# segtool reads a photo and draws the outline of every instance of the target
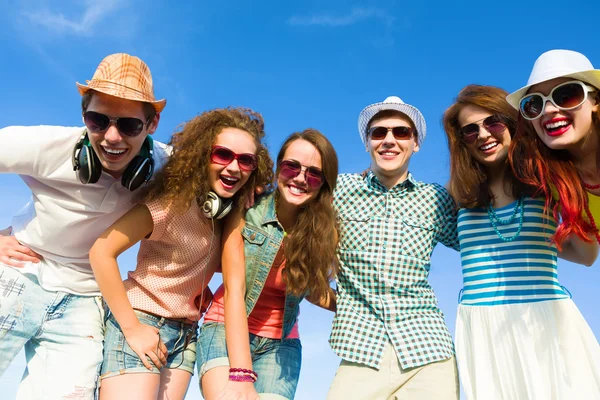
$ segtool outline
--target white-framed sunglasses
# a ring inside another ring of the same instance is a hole
[[[568,81],[554,87],[551,91],[548,96],[538,92],[528,94],[521,98],[519,105],[519,109],[522,116],[528,120],[534,120],[538,118],[542,115],[547,101],[549,101],[556,107],[561,110],[569,110],[574,109],[582,105],[587,98],[587,93],[597,91],[598,89],[581,81]]]

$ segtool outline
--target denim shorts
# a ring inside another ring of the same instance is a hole
[[[261,337],[253,334],[249,334],[253,369],[258,375],[258,380],[254,383],[257,394],[273,394],[284,399],[292,400],[294,398],[300,374],[302,354],[302,347],[299,339],[289,339],[281,340]],[[212,368],[224,366],[228,367],[229,363],[226,345],[224,324],[211,322],[204,324],[200,330],[197,346],[197,363],[200,380],[205,373]]]
[[[11,374],[16,368],[4,375],[6,382],[10,382],[7,395],[3,379],[0,379],[0,398],[41,399],[56,399],[77,398],[83,400],[93,400],[103,356],[104,318],[104,309],[100,296],[80,296],[59,291],[47,291],[40,284],[36,275],[24,269],[11,267],[0,263],[0,377],[8,369],[11,362],[24,347],[27,363],[26,378],[21,381],[16,397],[17,379],[8,379]],[[31,271],[44,266],[33,266],[29,263]],[[15,396],[11,395],[11,384],[15,389]]]
[[[196,347],[197,335],[192,324],[167,319],[140,311],[134,310],[141,323],[158,328],[160,337],[168,351],[167,362],[164,368],[184,370],[193,375],[196,356]],[[149,357],[148,360],[153,367],[151,371],[146,368],[139,357],[129,346],[113,314],[109,312],[106,321],[106,327],[104,349],[104,356],[100,379],[107,378],[128,373],[154,373],[159,374],[160,370],[155,367]]]

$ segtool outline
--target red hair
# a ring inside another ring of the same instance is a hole
[[[509,161],[516,177],[526,184],[536,189],[536,195],[545,196],[546,200],[546,209],[551,210],[555,219],[560,222],[553,238],[560,251],[561,245],[568,236],[575,234],[585,241],[590,243],[589,234],[598,234],[598,229],[585,219],[583,213],[587,208],[587,194],[577,170],[568,151],[551,149],[544,144],[536,133],[531,123],[519,115],[516,132],[509,149]]]

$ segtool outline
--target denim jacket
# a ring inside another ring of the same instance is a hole
[[[246,212],[246,223],[242,231],[244,243],[246,274],[246,292],[245,296],[246,314],[250,315],[261,293],[284,237],[284,231],[277,219],[275,208],[275,191],[261,197],[253,207]],[[286,294],[285,302],[282,341],[289,335],[297,319],[299,311],[299,304],[304,297]]]

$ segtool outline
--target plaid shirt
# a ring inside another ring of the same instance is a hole
[[[403,368],[415,367],[450,358],[454,353],[452,338],[445,324],[443,314],[437,306],[437,300],[428,281],[431,254],[438,241],[459,251],[455,204],[446,190],[439,185],[417,182],[409,172],[407,180],[388,190],[370,170],[365,178],[357,174],[343,174],[338,177],[334,203],[340,220],[340,242],[338,251],[341,267],[337,280],[338,291],[337,310],[330,338],[332,349],[344,360],[363,364],[378,369],[384,348],[388,341],[392,344]]]

